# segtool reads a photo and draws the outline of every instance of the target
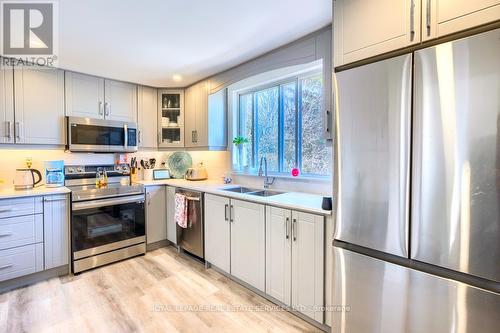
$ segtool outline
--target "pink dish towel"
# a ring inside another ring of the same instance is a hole
[[[183,228],[187,228],[187,215],[188,217],[187,210],[188,208],[186,196],[178,193],[175,196],[175,220],[178,225]]]

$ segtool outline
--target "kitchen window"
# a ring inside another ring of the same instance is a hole
[[[299,168],[301,175],[309,176],[326,176],[330,174],[331,162],[331,150],[323,136],[322,110],[323,88],[322,72],[312,72],[273,83],[242,91],[238,93],[238,124],[237,128],[238,136],[245,138],[249,141],[236,148],[237,154],[236,167],[240,173],[256,174],[261,157],[267,157],[269,173],[287,175],[294,168]]]

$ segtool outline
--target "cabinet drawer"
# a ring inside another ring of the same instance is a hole
[[[28,215],[9,218],[0,219],[0,250],[37,243],[43,241],[43,214],[36,214],[34,215]]]
[[[0,281],[2,281],[38,272],[43,270],[43,244],[39,243],[0,251]]]
[[[9,199],[0,200],[0,218],[4,218],[42,213],[43,209],[42,201],[42,197],[29,197],[25,198],[21,198]]]

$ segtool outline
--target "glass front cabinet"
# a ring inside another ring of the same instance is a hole
[[[158,146],[161,148],[171,148],[184,147],[184,90],[159,90],[158,109],[159,107],[158,116]]]

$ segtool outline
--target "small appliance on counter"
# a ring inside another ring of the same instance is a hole
[[[16,172],[14,180],[14,188],[17,190],[28,190],[33,189],[36,185],[40,183],[42,179],[42,175],[38,170],[30,168],[23,169],[16,169]],[[36,174],[39,179],[35,180],[35,174]]]
[[[65,181],[64,172],[64,160],[57,160],[55,161],[45,161],[44,166],[45,164],[45,171],[46,187],[52,188],[64,186],[64,179]]]
[[[190,180],[194,181],[199,180],[206,180],[208,177],[207,171],[205,167],[201,161],[197,166],[192,168],[188,168],[185,176],[186,180]]]
[[[161,169],[154,169],[153,172],[153,179],[155,180],[159,180],[170,179],[170,170],[167,168],[163,168]]]

